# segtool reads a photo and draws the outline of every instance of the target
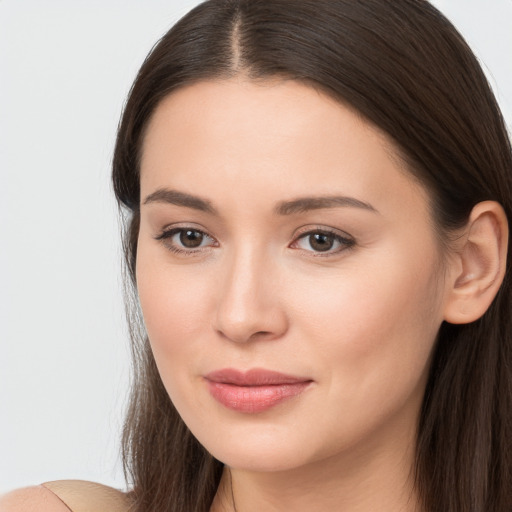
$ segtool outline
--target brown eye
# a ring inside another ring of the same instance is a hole
[[[335,240],[334,236],[330,234],[317,233],[309,235],[308,240],[309,244],[311,248],[317,251],[321,251],[321,252],[330,250],[333,247]]]
[[[316,230],[318,231],[311,231],[302,235],[295,243],[298,247],[312,253],[326,253],[326,255],[336,254],[355,245],[355,241],[351,238],[343,236],[335,232]]]
[[[204,238],[204,234],[198,231],[192,230],[181,230],[179,237],[180,242],[184,247],[192,249],[200,246]]]
[[[214,239],[200,230],[188,228],[174,228],[165,231],[154,239],[161,241],[166,248],[175,253],[186,255],[192,255],[216,245],[216,243]]]

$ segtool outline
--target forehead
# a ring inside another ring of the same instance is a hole
[[[158,143],[165,142],[172,143],[169,136],[184,137],[193,133],[194,141],[207,139],[219,143],[225,149],[231,146],[233,151],[246,143],[252,144],[253,148],[260,147],[267,155],[274,145],[270,143],[276,139],[281,145],[281,151],[286,149],[285,142],[293,143],[307,140],[309,146],[325,140],[326,133],[330,133],[337,143],[348,142],[356,127],[358,134],[365,132],[368,138],[378,139],[378,143],[392,152],[393,144],[381,131],[364,120],[354,109],[335,100],[317,88],[292,80],[253,81],[242,77],[236,77],[228,80],[204,81],[182,87],[165,98],[158,106],[150,121],[143,144],[143,157]]]
[[[141,172],[141,187],[142,197],[160,187],[167,186],[201,194],[216,193],[220,201],[232,199],[234,195],[247,204],[263,195],[270,200],[272,195],[294,197],[306,193],[325,194],[336,192],[354,196],[371,196],[372,200],[403,203],[410,196],[416,194],[415,201],[425,193],[404,170],[393,144],[386,135],[365,120],[352,109],[314,88],[292,80],[277,80],[257,83],[240,78],[228,80],[200,82],[180,89],[163,100],[150,121],[142,147]]]

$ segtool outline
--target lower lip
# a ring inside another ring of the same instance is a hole
[[[207,381],[211,395],[219,402],[226,407],[233,410],[244,413],[257,413],[265,411],[285,401],[301,394],[311,383],[310,381],[282,384],[255,386],[238,386],[238,385]]]

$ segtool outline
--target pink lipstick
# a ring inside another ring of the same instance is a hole
[[[262,412],[284,401],[300,394],[312,383],[312,379],[287,375],[272,371],[257,368],[244,372],[233,369],[223,369],[212,372],[205,376],[211,395],[219,402],[227,408],[244,413],[255,413]]]

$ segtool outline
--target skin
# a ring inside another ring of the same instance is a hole
[[[397,512],[418,510],[411,480],[417,420],[431,355],[450,292],[447,265],[432,223],[426,191],[406,173],[386,136],[348,108],[309,87],[293,81],[252,82],[237,77],[229,80],[200,82],[173,93],[160,104],[151,120],[144,140],[141,164],[141,219],[136,269],[138,291],[152,350],[166,390],[188,427],[205,447],[227,466],[212,511],[234,510],[233,497],[238,512],[286,510],[315,512],[328,510]],[[264,368],[313,380],[302,394],[261,413],[248,414],[228,409],[212,398],[203,376],[220,368]],[[284,215],[274,212],[277,204],[306,196],[334,196],[351,196],[373,208],[340,205]],[[174,190],[208,200],[217,213],[202,211],[149,196],[162,189]],[[178,235],[158,240],[165,230],[190,228],[204,233],[199,249],[186,248]],[[333,248],[319,252],[307,232],[332,231],[350,242],[327,238]],[[173,253],[173,246],[189,253]]]

